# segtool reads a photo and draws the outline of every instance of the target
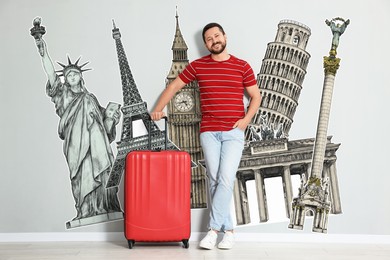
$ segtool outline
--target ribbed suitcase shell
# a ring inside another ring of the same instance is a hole
[[[130,241],[159,241],[163,242],[172,241],[183,241],[190,238],[191,227],[190,204],[191,170],[191,161],[190,156],[187,152],[179,151],[164,150],[162,151],[134,151],[129,153],[126,158],[125,173],[125,196],[124,200],[125,204],[125,237],[129,240],[129,247],[132,247]]]

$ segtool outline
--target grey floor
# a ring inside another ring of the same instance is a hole
[[[369,260],[390,259],[390,244],[356,244],[306,243],[273,243],[251,242],[237,242],[235,246],[232,250],[220,250],[216,248],[212,250],[203,250],[198,248],[198,242],[191,242],[188,249],[183,248],[180,243],[168,243],[164,244],[148,243],[136,243],[133,249],[128,249],[127,241],[115,241],[111,242],[36,242],[0,243],[0,260],[16,260],[35,259],[44,260],[48,259],[53,260],[70,260],[74,259],[89,260],[107,260],[111,259],[115,260],[130,259],[167,259],[171,260],[180,259],[230,259],[241,260],[245,259],[280,260],[286,259],[293,260],[315,259],[316,260],[333,260],[350,259],[356,260],[365,259]]]

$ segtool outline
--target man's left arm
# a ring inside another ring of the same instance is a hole
[[[250,101],[245,117],[239,120],[234,124],[233,128],[237,127],[244,131],[248,125],[251,121],[253,117],[256,113],[257,112],[260,105],[261,99],[260,91],[257,85],[253,85],[249,87],[246,87],[246,90],[249,96],[250,100]]]

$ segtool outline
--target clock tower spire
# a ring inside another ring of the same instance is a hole
[[[169,81],[173,81],[184,69],[188,64],[189,63],[187,55],[187,52],[188,48],[181,32],[179,25],[179,17],[177,11],[176,12],[176,28],[175,35],[172,47],[173,55],[173,57],[171,69],[169,75],[167,76],[167,80]]]

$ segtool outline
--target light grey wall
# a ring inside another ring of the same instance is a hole
[[[341,59],[341,66],[336,77],[328,134],[333,136],[333,141],[342,144],[338,152],[337,166],[343,210],[343,214],[331,217],[328,224],[329,233],[342,234],[390,234],[390,206],[388,202],[390,177],[388,169],[389,123],[387,114],[390,94],[388,72],[389,50],[390,2],[385,0],[347,1],[334,0],[324,1],[297,0],[293,1],[222,0],[208,1],[151,0],[139,1],[96,1],[2,0],[0,4],[0,29],[1,33],[0,50],[0,122],[1,126],[0,145],[0,232],[8,233],[23,232],[61,232],[65,230],[65,222],[75,215],[67,166],[62,151],[62,143],[57,134],[58,118],[55,113],[53,105],[45,93],[46,78],[33,39],[29,34],[33,18],[40,15],[47,32],[45,36],[51,57],[56,61],[66,62],[66,53],[74,60],[81,55],[83,61],[90,61],[89,66],[94,70],[84,73],[87,89],[96,95],[104,107],[109,101],[122,102],[121,84],[115,46],[111,33],[113,18],[122,33],[122,39],[133,74],[143,98],[151,108],[165,85],[165,78],[170,68],[172,56],[171,48],[175,29],[175,6],[178,5],[181,29],[189,48],[188,55],[191,60],[205,54],[200,38],[200,30],[208,22],[215,21],[224,25],[228,38],[228,48],[231,53],[248,61],[257,75],[260,69],[267,43],[274,40],[278,22],[284,19],[296,20],[310,27],[312,31],[307,50],[312,55],[307,71],[299,104],[290,133],[290,140],[315,137],[316,127],[323,80],[322,57],[328,54],[331,42],[331,31],[324,21],[339,16],[350,19],[351,23],[341,38],[337,54]],[[242,232],[290,232],[286,222],[245,226],[238,229]],[[124,229],[121,221],[76,229],[68,232],[106,231],[119,232]],[[204,230],[204,210],[193,210],[193,232]],[[305,228],[305,232],[310,232],[311,225],[308,219]]]

